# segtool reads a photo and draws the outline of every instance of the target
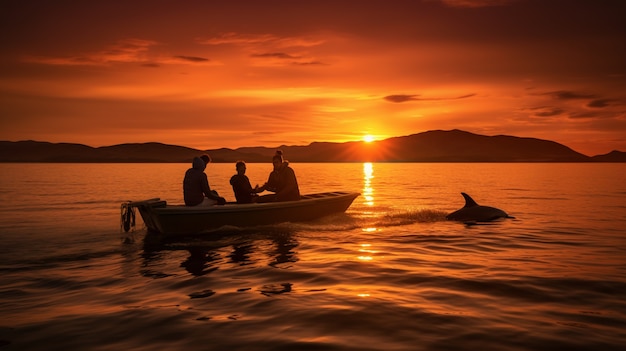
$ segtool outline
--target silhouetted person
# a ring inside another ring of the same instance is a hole
[[[254,188],[252,188],[249,179],[245,174],[246,170],[246,165],[244,161],[237,161],[236,166],[237,174],[233,175],[230,180],[236,199],[237,203],[241,204],[246,203],[250,203],[255,202],[258,197],[257,193],[259,189],[258,185]]]
[[[217,204],[222,205],[226,202],[224,198],[219,196],[217,192],[210,189],[207,176],[204,171],[207,165],[211,160],[208,155],[203,155],[200,157],[195,157],[192,162],[192,167],[186,171],[183,183],[184,203],[188,206],[194,206],[199,205],[208,206]]]
[[[289,167],[289,162],[283,159],[283,155],[281,150],[277,150],[272,160],[273,166],[273,170],[270,174],[267,182],[257,191],[260,192],[265,190],[276,193],[271,195],[264,195],[259,198],[258,202],[283,201],[291,201],[300,199],[300,194],[296,176],[295,173],[291,167]]]

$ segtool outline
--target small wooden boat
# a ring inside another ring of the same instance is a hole
[[[127,233],[134,225],[135,217],[133,208],[137,208],[148,230],[165,234],[192,234],[215,229],[225,226],[247,227],[285,222],[300,222],[314,220],[332,214],[345,212],[359,194],[354,192],[327,192],[304,195],[299,200],[293,201],[241,204],[229,203],[224,205],[202,206],[168,205],[166,201],[157,198],[140,201],[131,201],[123,203],[121,207],[122,212],[121,225]]]

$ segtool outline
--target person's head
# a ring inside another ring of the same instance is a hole
[[[236,169],[239,174],[244,174],[246,170],[246,165],[244,161],[238,161],[236,164]]]
[[[206,163],[204,161],[201,157],[194,157],[193,161],[192,162],[192,168],[193,168],[197,170],[204,171],[206,167]]]
[[[204,161],[205,165],[207,165],[212,161],[209,155],[207,154],[203,154],[203,155],[199,157]]]
[[[275,154],[272,159],[272,163],[275,169],[276,169],[281,166],[284,160],[282,150],[277,150]]]

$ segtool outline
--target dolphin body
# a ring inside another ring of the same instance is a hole
[[[459,221],[468,223],[475,222],[486,222],[495,220],[501,218],[515,218],[510,216],[505,212],[497,208],[478,205],[467,193],[461,193],[465,200],[465,206],[457,211],[451,213],[446,216],[447,220]]]

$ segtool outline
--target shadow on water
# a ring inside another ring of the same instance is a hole
[[[372,227],[392,227],[420,223],[429,223],[445,220],[445,213],[437,210],[422,209],[414,210],[383,211],[375,216],[357,211],[350,214],[344,213],[328,216],[315,221],[298,223],[284,223],[273,225],[244,228],[227,226],[208,232],[189,235],[166,236],[153,232],[147,232],[143,240],[142,265],[141,275],[153,278],[162,278],[170,276],[175,273],[164,273],[171,269],[172,257],[178,257],[183,250],[189,252],[179,265],[194,276],[204,276],[228,264],[234,264],[238,266],[265,265],[275,268],[289,268],[290,264],[298,261],[296,248],[300,245],[297,238],[299,233],[347,232]]]
[[[276,268],[289,268],[283,265],[298,261],[296,248],[299,244],[296,238],[297,230],[282,226],[273,226],[245,229],[239,229],[227,228],[204,235],[169,237],[164,237],[156,233],[147,233],[144,239],[142,258],[142,275],[154,278],[163,278],[173,274],[164,273],[160,267],[165,268],[166,262],[172,254],[186,251],[189,253],[179,265],[194,276],[203,276],[215,271],[223,264],[234,264],[238,266],[244,266],[261,263]]]
[[[344,232],[373,227],[391,227],[421,223],[445,221],[445,212],[430,209],[382,211],[374,215],[367,211],[356,211],[332,215],[314,221],[297,223],[284,223],[272,225],[243,228],[227,226],[209,232],[187,235],[168,236],[148,231],[143,240],[143,252],[141,256],[144,262],[142,272],[144,276],[159,278],[171,276],[160,269],[174,252],[188,251],[188,257],[179,265],[195,276],[206,275],[218,269],[221,264],[233,263],[242,266],[257,264],[261,261],[274,268],[289,268],[288,264],[297,261],[296,249],[299,244],[297,238],[299,232]]]

